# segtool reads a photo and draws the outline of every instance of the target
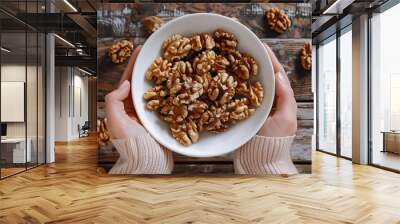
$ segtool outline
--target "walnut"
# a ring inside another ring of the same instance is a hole
[[[216,55],[214,51],[210,50],[211,51],[204,51],[198,56],[193,60],[193,66],[197,73],[199,74],[203,74],[209,72],[214,64],[216,59]]]
[[[282,33],[286,31],[291,25],[291,22],[287,15],[282,9],[276,8],[270,8],[266,13],[266,19],[271,29],[281,34]]]
[[[164,98],[167,94],[167,92],[164,87],[165,86],[156,86],[146,91],[143,96],[145,100],[160,99]]]
[[[195,34],[197,35],[193,35],[190,39],[191,44],[194,51],[209,50],[213,49],[215,46],[215,42],[212,36],[208,34]]]
[[[112,46],[109,50],[108,54],[112,62],[117,64],[123,62],[130,57],[133,51],[133,43],[127,40],[122,40],[113,45]]]
[[[156,16],[146,16],[142,21],[144,29],[147,34],[152,34],[154,32],[164,24],[163,20]]]
[[[263,93],[263,88],[260,82],[256,81],[248,85],[248,84],[244,82],[240,82],[237,87],[236,90],[238,96],[243,96],[247,98],[252,106],[257,106],[261,105],[264,96]]]
[[[244,80],[248,80],[250,77],[250,75],[256,75],[258,72],[258,66],[255,60],[255,59],[248,55],[243,55],[239,61],[237,63],[233,69],[234,73],[241,79]]]
[[[300,54],[300,58],[302,66],[305,70],[309,70],[311,69],[312,57],[312,48],[311,43],[307,42],[307,44],[306,42],[301,50]]]
[[[170,71],[172,65],[169,61],[165,60],[164,60],[160,57],[159,57],[151,64],[146,73],[146,79],[150,81],[150,80],[155,81],[156,84],[160,84],[166,81],[169,75],[169,69]]]
[[[176,70],[181,74],[185,74],[189,75],[193,73],[193,69],[191,63],[187,61],[179,61],[175,62],[175,63],[172,69],[172,70]]]
[[[214,63],[211,67],[211,71],[215,72],[216,73],[221,72],[225,72],[227,67],[230,65],[230,64],[229,60],[225,57],[221,55],[217,55]]]
[[[236,49],[238,42],[233,34],[218,29],[212,34],[194,34],[189,38],[178,35],[174,35],[162,44],[162,58],[158,58],[150,65],[145,77],[154,83],[153,87],[145,92],[143,96],[146,101],[148,110],[157,112],[162,120],[169,123],[170,130],[174,138],[183,145],[189,145],[199,141],[199,132],[206,131],[216,133],[224,131],[232,125],[251,116],[262,102],[263,98],[263,88],[260,82],[255,81],[251,78],[258,74],[258,66],[254,58],[247,54],[240,52]]]
[[[209,115],[210,115],[208,121],[207,120],[206,130],[213,132],[217,132],[216,133],[225,131],[228,127],[229,117],[229,113],[230,112],[226,111],[226,105],[220,106],[222,107],[217,107],[213,105],[211,107]]]
[[[220,104],[224,104],[231,100],[234,97],[235,93],[235,88],[237,85],[237,81],[235,81],[234,77],[227,74],[228,73],[222,72],[224,73],[219,73],[211,80],[208,90],[207,88],[207,93],[210,100],[215,101],[216,101],[221,93],[221,97],[219,101]]]
[[[167,60],[172,61],[179,59],[181,59],[187,56],[192,48],[191,44],[190,43],[190,39],[177,34],[175,35],[174,35],[168,39],[162,44],[162,48],[164,51],[163,57]]]
[[[214,37],[216,45],[217,48],[222,51],[228,51],[228,52],[235,49],[236,48],[238,44],[238,40],[237,39],[233,34],[220,29],[219,29],[214,32]]]
[[[148,110],[153,111],[158,109],[161,105],[161,100],[157,99],[153,99],[155,100],[151,100],[147,102],[146,106]]]
[[[260,82],[256,81],[251,84],[249,90],[248,98],[251,104],[251,105],[256,106],[260,106],[262,102],[264,96],[263,92],[263,88]]]
[[[240,98],[242,99],[237,99],[229,104],[227,108],[231,110],[230,114],[230,118],[234,124],[236,122],[247,118],[255,112],[255,109],[251,108],[248,107],[248,100],[245,98]]]
[[[160,110],[160,115],[164,121],[166,121],[170,123],[180,123],[184,121],[188,115],[188,107],[185,105],[175,105],[168,103],[167,104],[163,106]]]
[[[208,104],[202,101],[198,100],[196,101],[195,101],[188,106],[188,110],[191,114],[190,113],[189,118],[194,119],[199,119],[202,115],[208,108]]]
[[[204,91],[208,91],[207,90],[212,79],[212,77],[210,73],[206,73],[204,74],[198,75],[200,74],[195,75],[194,79],[198,82],[202,84]]]
[[[110,141],[110,134],[107,128],[106,123],[107,122],[106,118],[102,119],[98,119],[97,121],[97,125],[98,143],[101,145],[105,145],[109,143]]]
[[[190,120],[187,121],[181,124],[171,124],[170,127],[173,137],[179,142],[184,145],[189,145],[194,143],[198,141],[199,137],[199,130],[197,125],[194,121]]]
[[[232,51],[228,52],[226,57],[231,65],[234,66],[236,66],[239,62],[242,57],[242,54],[240,52],[235,50],[236,51]]]

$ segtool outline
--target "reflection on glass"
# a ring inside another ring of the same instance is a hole
[[[2,136],[1,145],[1,170],[2,178],[25,170],[26,162],[30,162],[31,156],[30,148],[26,141],[25,99],[26,79],[26,34],[21,32],[22,33],[1,33],[1,44],[3,48],[10,49],[7,51],[2,50],[1,65],[1,121],[5,132]]]
[[[37,97],[38,103],[38,126],[37,147],[38,157],[37,155],[38,164],[42,164],[45,163],[45,72],[44,68],[45,66],[45,61],[46,57],[45,50],[45,35],[39,32],[38,39],[39,37],[38,44],[38,75],[37,80],[38,84],[37,88],[38,92],[38,99]]]
[[[26,98],[27,106],[26,108],[27,112],[27,142],[29,145],[31,153],[31,157],[30,162],[26,163],[28,168],[33,167],[37,165],[37,151],[38,147],[37,140],[37,71],[37,62],[38,58],[37,53],[37,33],[33,32],[27,33],[28,42],[27,50],[28,54],[27,69],[27,100]]]
[[[335,38],[329,42],[319,46],[318,51],[318,98],[318,149],[332,153],[336,153],[336,42]]]
[[[341,139],[341,145],[340,149],[341,151],[341,155],[347,157],[352,158],[352,34],[351,30],[341,35],[340,40],[340,70],[340,103]]]
[[[400,66],[398,54],[400,51],[400,46],[398,42],[400,38],[400,34],[397,29],[392,28],[397,27],[400,20],[400,4],[399,4],[384,12],[373,16],[371,21],[372,31],[372,53],[371,96],[371,109],[370,113],[372,125],[371,124],[372,144],[372,163],[393,169],[400,170],[400,133],[394,131],[400,131],[400,102],[399,98],[400,94]],[[384,139],[383,132],[391,132],[386,135],[387,139]]]

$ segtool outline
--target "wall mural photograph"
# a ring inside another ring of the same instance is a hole
[[[306,3],[172,3],[102,3],[98,9],[98,127],[99,131],[98,164],[111,174],[242,174],[257,175],[311,173],[311,145],[313,130],[313,94],[311,83],[311,5]]]

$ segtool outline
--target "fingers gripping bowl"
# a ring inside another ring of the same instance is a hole
[[[240,23],[228,17],[215,14],[205,13],[200,13],[180,17],[169,22],[153,33],[143,46],[135,64],[132,79],[132,95],[135,109],[140,120],[143,125],[148,131],[158,142],[171,150],[184,155],[198,157],[208,157],[222,155],[233,151],[245,143],[253,137],[262,126],[270,112],[272,106],[275,90],[274,91],[275,83],[273,69],[270,59],[261,41],[246,27]],[[259,81],[263,87],[263,98],[259,105],[252,115],[227,129],[223,132],[216,134],[208,132],[201,132],[200,140],[194,144],[188,145],[182,145],[171,135],[169,125],[160,118],[157,113],[150,111],[146,108],[148,101],[143,97],[147,90],[155,86],[154,84],[146,79],[146,73],[156,58],[163,56],[162,46],[165,40],[177,34],[190,37],[195,33],[212,33],[217,29],[222,29],[227,32],[234,34],[238,41],[237,50],[250,55],[254,58],[258,65],[258,71],[255,80]]]

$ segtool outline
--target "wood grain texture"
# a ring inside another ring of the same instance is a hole
[[[353,164],[349,161],[318,152],[313,152],[312,175],[254,177],[244,176],[198,176],[188,175],[184,177],[158,176],[110,176],[105,174],[103,170],[96,165],[96,139],[86,138],[79,141],[56,146],[56,163],[39,167],[13,177],[0,181],[0,223],[133,223],[283,223],[376,223],[395,224],[400,222],[400,200],[400,175],[368,166]]]
[[[143,30],[142,18],[152,15],[157,15],[166,22],[176,17],[191,13],[204,12],[212,12],[236,18],[252,30],[264,43],[268,44],[275,53],[279,61],[283,65],[292,85],[298,105],[298,114],[299,128],[291,152],[293,161],[311,161],[311,136],[313,132],[313,95],[311,85],[311,72],[307,72],[302,69],[299,60],[299,53],[305,42],[311,41],[311,34],[310,30],[311,24],[311,7],[307,4],[261,3],[226,3],[222,4],[200,3],[191,4],[177,3],[139,3],[134,4],[102,4],[98,12],[98,71],[98,109],[97,113],[99,118],[105,117],[104,110],[104,96],[116,88],[127,63],[116,65],[111,62],[107,55],[107,51],[112,44],[122,39],[128,39],[136,45],[143,45],[147,37]],[[293,25],[288,32],[278,35],[267,27],[264,18],[265,10],[272,7],[278,7],[283,9],[288,13]],[[178,162],[195,162],[223,162],[232,161],[231,155],[209,158],[193,158],[175,154],[174,159]],[[99,149],[99,163],[107,163],[115,161],[119,157],[118,153],[110,147]]]
[[[98,12],[99,22],[99,26],[103,28],[98,31],[98,38],[109,37],[119,38],[122,37],[143,37],[147,36],[143,29],[142,19],[147,16],[154,15],[160,17],[165,23],[176,17],[194,13],[209,12],[237,18],[245,25],[249,27],[259,38],[311,38],[311,5],[306,3],[211,3],[147,3],[125,4],[106,4],[101,5]],[[293,25],[285,33],[279,34],[269,29],[265,19],[265,11],[274,7],[282,8],[288,15]]]

